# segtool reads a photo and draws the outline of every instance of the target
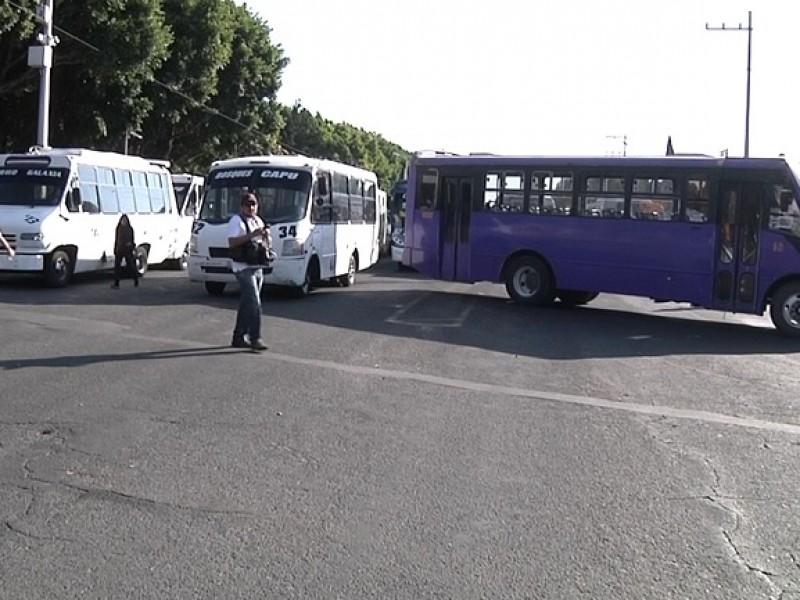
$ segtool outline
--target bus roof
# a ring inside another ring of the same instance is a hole
[[[336,171],[344,174],[372,179],[376,179],[375,173],[358,167],[324,159],[317,159],[300,155],[264,155],[256,156],[241,157],[214,161],[211,166],[211,170],[223,168],[233,168],[253,166],[266,166],[304,169],[323,169]]]
[[[133,155],[128,155],[110,152],[79,148],[39,148],[35,147],[23,153],[0,154],[0,163],[5,165],[8,160],[20,162],[30,159],[39,159],[51,158],[62,159],[64,164],[75,161],[85,164],[90,164],[114,167],[130,167],[132,163],[137,163],[140,167],[145,164],[161,167],[168,169],[170,165],[170,161],[159,159],[150,159]]]
[[[456,166],[504,167],[511,165],[518,166],[589,167],[637,167],[722,168],[752,169],[765,168],[784,168],[788,166],[784,158],[729,158],[697,155],[693,156],[630,156],[626,157],[614,156],[547,156],[525,155],[498,155],[484,154],[458,155],[446,153],[417,153],[413,159],[418,165],[441,166],[451,165]]]

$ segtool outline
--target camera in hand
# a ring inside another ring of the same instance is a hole
[[[245,263],[249,265],[260,266],[266,266],[270,265],[274,257],[274,253],[263,245],[253,241],[249,241],[242,245],[234,247],[230,249],[230,257],[235,261]]]

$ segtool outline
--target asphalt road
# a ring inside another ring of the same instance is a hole
[[[31,279],[0,278],[0,598],[358,598],[713,599],[800,599],[800,341],[780,338],[763,318],[728,315],[616,296],[601,296],[586,308],[532,309],[509,304],[502,286],[435,283],[383,263],[359,276],[354,288],[323,288],[302,301],[270,291],[265,300],[265,337],[271,349],[262,355],[228,348],[237,302],[235,290],[216,299],[177,271],[151,271],[136,290],[125,280],[120,290],[110,290],[110,274],[82,277],[66,289],[50,290]]]

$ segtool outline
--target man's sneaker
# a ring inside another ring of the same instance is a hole
[[[268,346],[260,339],[257,340],[250,343],[250,348],[255,351],[264,351],[268,349]]]
[[[231,347],[236,348],[250,348],[251,344],[243,337],[241,338],[233,338],[231,343]]]

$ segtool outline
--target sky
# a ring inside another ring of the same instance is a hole
[[[296,102],[327,119],[350,124],[378,134],[410,151],[490,152],[500,154],[563,155],[663,155],[670,135],[676,153],[743,156],[747,118],[748,11],[752,11],[749,152],[751,157],[786,155],[791,161],[800,161],[800,129],[796,26],[800,21],[800,0],[630,0],[271,0],[247,0],[246,5],[268,22],[272,42],[280,45],[289,61],[277,99],[290,106]]]

